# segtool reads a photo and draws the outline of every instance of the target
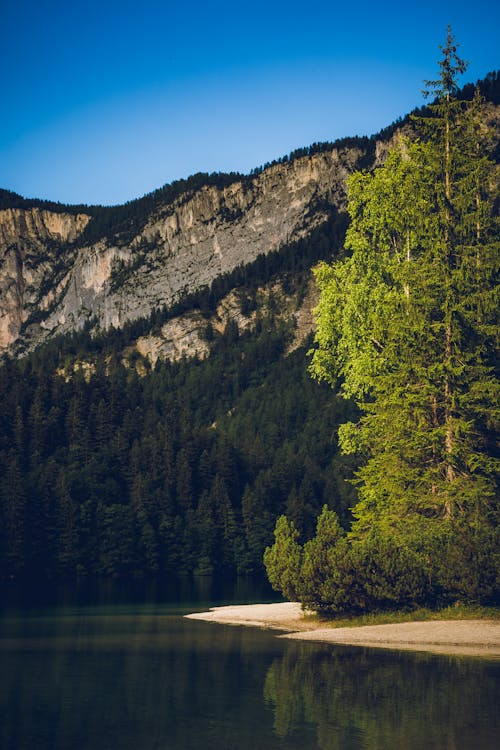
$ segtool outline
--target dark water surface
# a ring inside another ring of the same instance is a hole
[[[169,587],[113,586],[39,593],[38,602],[32,592],[28,600],[4,591],[0,630],[0,747],[4,750],[275,750],[493,750],[499,747],[499,662],[300,643],[278,639],[267,631],[184,620],[181,614],[215,604],[270,599],[270,591],[243,581],[220,588],[206,579],[194,583],[186,579]]]

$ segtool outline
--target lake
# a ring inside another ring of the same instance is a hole
[[[0,625],[0,746],[5,750],[329,750],[493,750],[499,746],[499,662],[485,660],[292,642],[258,629],[226,626],[183,619],[182,614],[212,605],[274,600],[268,588],[245,580],[220,585],[208,579],[183,579],[168,584],[112,584],[31,592],[3,591]]]

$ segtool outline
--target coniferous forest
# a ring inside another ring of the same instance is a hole
[[[304,366],[304,347],[283,357],[289,334],[286,325],[270,317],[261,321],[259,332],[239,335],[236,326],[229,326],[215,343],[211,357],[204,361],[159,362],[153,371],[127,367],[116,357],[94,353],[95,372],[89,377],[83,368],[66,377],[63,365],[76,357],[53,346],[39,351],[22,361],[6,363],[0,370],[2,539],[2,575],[9,576],[41,574],[56,578],[89,575],[121,576],[163,573],[261,573],[263,548],[271,542],[276,516],[287,512],[307,539],[313,533],[317,514],[328,497],[335,498],[335,508],[347,523],[354,490],[345,482],[352,459],[339,456],[333,427],[353,412],[351,406],[311,380]]]

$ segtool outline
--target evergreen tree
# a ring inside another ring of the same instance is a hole
[[[264,562],[269,580],[274,589],[282,592],[288,599],[296,600],[299,592],[299,586],[302,550],[298,542],[299,533],[292,522],[284,516],[280,516],[277,521],[274,534],[276,543],[271,547],[267,547],[264,554]]]
[[[349,548],[344,531],[340,526],[337,515],[325,505],[318,519],[316,535],[305,544],[303,550],[303,558],[299,578],[298,588],[301,601],[311,609],[334,612],[338,609],[342,610],[347,600],[355,605],[355,589],[356,579],[355,568],[351,560],[352,552]]]
[[[463,147],[470,139],[469,115],[452,98],[456,72],[462,70],[450,34],[444,52],[439,98],[426,125],[431,137],[414,143],[402,142],[390,155],[385,165],[372,174],[355,174],[349,183],[349,210],[353,219],[345,241],[351,253],[342,263],[320,267],[317,276],[322,295],[318,312],[317,349],[313,355],[312,373],[333,383],[342,376],[344,395],[354,396],[365,413],[357,424],[347,423],[339,433],[345,451],[362,450],[370,457],[359,473],[361,501],[356,508],[357,532],[370,527],[374,521],[387,523],[392,514],[394,522],[413,510],[426,517],[451,518],[466,507],[488,506],[494,497],[494,462],[488,454],[488,428],[494,416],[490,399],[498,387],[491,365],[493,339],[495,284],[498,246],[494,240],[493,197],[490,192],[495,166],[483,156]],[[478,179],[483,198],[478,206]]]
[[[22,574],[26,568],[27,558],[27,494],[21,466],[17,452],[13,448],[7,457],[6,468],[2,494],[0,498],[0,519],[3,531],[4,561],[4,575],[13,577]]]

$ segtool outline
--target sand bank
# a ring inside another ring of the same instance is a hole
[[[438,620],[409,622],[393,624],[350,627],[336,627],[332,624],[328,625],[303,612],[299,603],[280,603],[216,607],[207,612],[186,615],[189,618],[225,624],[270,628],[285,631],[280,637],[337,644],[420,651],[448,654],[482,656],[500,659],[500,620]]]

